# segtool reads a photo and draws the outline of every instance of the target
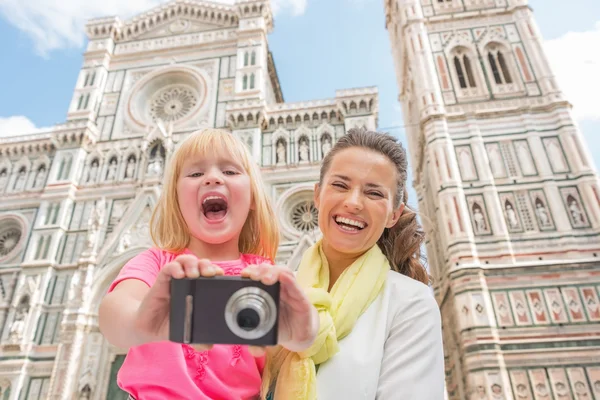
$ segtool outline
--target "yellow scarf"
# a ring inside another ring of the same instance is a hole
[[[296,276],[300,286],[304,288],[313,305],[317,308],[320,319],[320,327],[318,335],[312,346],[304,352],[294,353],[279,347],[271,354],[274,368],[279,367],[273,399],[280,400],[316,400],[316,365],[323,363],[332,357],[339,351],[338,342],[350,333],[358,319],[380,293],[384,285],[390,267],[387,259],[376,244],[360,257],[343,272],[329,292],[329,267],[322,250],[322,240],[305,251]]]

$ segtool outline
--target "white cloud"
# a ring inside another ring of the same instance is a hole
[[[7,118],[0,117],[0,138],[4,137],[8,137],[35,133],[47,128],[37,128],[33,122],[24,116],[12,116]]]
[[[600,74],[600,20],[593,30],[578,32],[570,32],[558,38],[546,42],[546,49],[550,63],[560,86],[569,100],[574,105],[573,112],[575,117],[579,120],[600,120]]]
[[[273,12],[275,15],[279,14],[283,10],[289,10],[290,14],[294,16],[298,16],[303,15],[305,11],[307,6],[307,0],[271,0],[271,5]]]
[[[27,34],[33,40],[35,48],[38,54],[46,56],[53,50],[68,48],[79,48],[83,45],[85,38],[84,28],[87,21],[92,18],[117,15],[122,19],[126,19],[148,10],[155,6],[167,3],[163,0],[22,0],[0,0],[0,14],[8,22]],[[274,13],[286,11],[293,15],[300,15],[304,13],[308,0],[272,0]],[[230,4],[235,0],[215,0],[218,2]]]

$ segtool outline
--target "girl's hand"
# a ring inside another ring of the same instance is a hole
[[[270,286],[279,280],[280,284],[280,309],[278,338],[281,345],[289,350],[296,352],[305,350],[312,344],[318,334],[319,324],[318,312],[298,284],[292,271],[286,267],[266,264],[248,266],[240,275]],[[264,354],[264,348],[251,346],[250,350],[253,355],[258,356]]]
[[[169,336],[170,290],[170,282],[172,278],[181,279],[186,277],[191,278],[198,278],[199,276],[210,277],[217,275],[223,275],[223,270],[219,267],[211,264],[209,260],[203,259],[199,259],[192,255],[187,254],[179,256],[172,261],[163,266],[158,275],[155,282],[144,298],[138,309],[134,326],[136,332],[140,337],[144,343],[156,341],[168,340]],[[212,345],[192,345],[199,351],[211,349]]]

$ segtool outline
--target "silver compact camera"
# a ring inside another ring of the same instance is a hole
[[[169,341],[192,344],[240,344],[268,346],[277,344],[280,288],[279,281],[272,285],[266,285],[248,278],[232,276],[171,279],[171,286]]]

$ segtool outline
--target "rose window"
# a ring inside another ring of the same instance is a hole
[[[16,248],[20,241],[22,234],[21,230],[17,227],[13,226],[0,232],[0,257],[8,256],[12,251]]]
[[[291,212],[291,220],[294,227],[300,231],[309,232],[317,229],[318,225],[318,211],[313,202],[312,201],[308,201],[296,205]]]
[[[162,88],[154,94],[151,100],[150,114],[153,121],[160,119],[166,122],[175,121],[186,117],[196,107],[198,100],[196,93],[190,88],[184,85],[173,85]]]

